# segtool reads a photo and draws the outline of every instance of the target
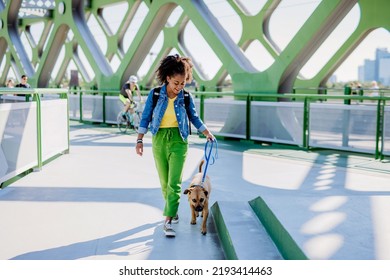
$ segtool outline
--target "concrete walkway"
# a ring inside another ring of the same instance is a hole
[[[114,128],[98,128],[72,123],[70,153],[62,156],[45,165],[41,171],[31,173],[0,191],[0,259],[60,259],[64,260],[85,259],[190,260],[213,260],[226,259],[213,221],[209,219],[209,233],[204,237],[200,232],[200,224],[190,226],[190,213],[186,196],[183,194],[179,211],[180,221],[175,227],[178,235],[174,238],[165,238],[162,229],[162,214],[163,202],[151,151],[150,135],[145,136],[145,152],[143,157],[136,156],[134,149],[135,134],[122,135]],[[218,143],[218,159],[214,165],[209,165],[208,174],[211,178],[213,187],[210,204],[219,203],[233,206],[261,197],[308,259],[390,259],[390,178],[389,163],[376,161],[370,156],[341,154],[337,152],[309,152],[283,149],[233,141],[220,141]],[[183,190],[189,182],[204,154],[204,140],[192,135],[189,153],[185,168]],[[242,231],[242,240],[246,238],[247,232]]]

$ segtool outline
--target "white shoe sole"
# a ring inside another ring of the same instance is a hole
[[[174,230],[173,229],[169,230],[165,229],[165,225],[164,227],[164,232],[167,237],[174,237],[176,234]]]
[[[172,224],[176,224],[179,223],[179,219],[178,215],[176,220],[174,217],[171,221]]]
[[[165,236],[168,237],[175,237],[176,233],[174,232],[165,232]]]

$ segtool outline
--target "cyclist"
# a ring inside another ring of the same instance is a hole
[[[131,75],[126,83],[122,86],[121,91],[119,95],[120,101],[124,104],[124,108],[122,112],[122,117],[126,120],[127,120],[127,116],[129,116],[128,112],[129,112],[131,116],[134,112],[135,103],[133,97],[133,92],[135,91],[141,103],[143,101],[142,97],[140,93],[139,87],[137,83],[139,78],[135,77],[137,76]]]

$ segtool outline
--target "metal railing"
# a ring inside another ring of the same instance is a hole
[[[31,89],[9,88],[0,88],[0,134],[2,137],[0,140],[0,183],[2,187],[22,173],[31,170],[41,170],[44,163],[61,154],[69,151],[69,110],[66,89]]]
[[[215,136],[273,143],[281,143],[295,145],[306,149],[315,148],[325,148],[372,154],[378,159],[383,159],[385,155],[390,155],[390,111],[386,105],[390,99],[390,90],[381,90],[381,96],[375,97],[360,95],[348,95],[345,90],[340,90],[340,94],[288,94],[213,92],[193,92],[196,106],[200,116]],[[116,115],[123,106],[118,97],[119,91],[76,90],[70,92],[69,97],[71,119],[82,121],[111,124],[116,123]],[[148,91],[143,91],[142,95],[147,95]]]
[[[195,103],[200,116],[216,136],[272,143],[279,143],[293,145],[307,149],[316,148],[323,148],[373,154],[377,160],[390,155],[390,107],[386,105],[390,99],[390,90],[382,90],[380,96],[374,97],[361,95],[335,94],[289,94],[210,92],[193,92]],[[115,124],[117,113],[124,108],[118,97],[119,91],[115,90],[49,89],[15,89],[1,88],[0,93],[0,132],[3,136],[0,143],[0,184],[11,180],[23,172],[30,170],[40,170],[45,162],[60,154],[69,152],[69,119],[85,122]],[[147,95],[149,91],[143,91],[142,95]],[[16,96],[21,93],[25,96]]]

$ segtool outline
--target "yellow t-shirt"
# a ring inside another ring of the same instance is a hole
[[[174,108],[174,101],[176,100],[177,96],[174,98],[168,98],[168,105],[164,115],[162,119],[160,124],[160,128],[178,127],[178,124]]]

